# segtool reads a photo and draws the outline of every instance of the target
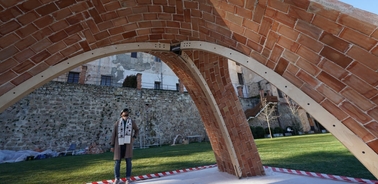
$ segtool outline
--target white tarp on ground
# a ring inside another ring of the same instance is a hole
[[[58,153],[54,151],[50,150],[46,150],[42,152],[40,152],[29,150],[12,151],[10,150],[0,150],[0,164],[3,163],[10,163],[24,161],[28,158],[26,157],[32,156],[34,160],[35,159],[40,159],[52,157],[57,157],[58,155]]]

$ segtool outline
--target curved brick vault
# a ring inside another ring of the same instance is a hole
[[[170,66],[187,88],[200,112],[220,169],[240,177],[259,175],[264,174],[259,156],[249,128],[228,76],[227,58],[232,59],[261,75],[291,97],[317,119],[363,163],[374,176],[378,177],[378,51],[378,42],[377,16],[353,8],[337,1],[311,0],[145,0],[1,0],[0,4],[0,112],[44,83],[76,66],[83,64],[99,57],[126,51],[144,51],[160,57]],[[182,57],[169,51],[168,44],[181,43]],[[140,48],[138,43],[151,43]],[[128,48],[122,48],[122,44],[126,44]]]

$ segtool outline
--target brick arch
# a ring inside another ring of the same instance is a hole
[[[27,86],[28,82],[45,71],[74,57],[109,46],[127,43],[145,42],[178,43],[185,41],[205,41],[230,48],[256,60],[279,76],[287,80],[310,98],[302,101],[314,100],[313,102],[329,112],[336,121],[350,130],[338,138],[343,144],[350,147],[354,141],[362,142],[369,151],[349,148],[363,164],[377,177],[378,127],[378,88],[378,49],[377,45],[378,37],[377,24],[373,21],[377,16],[356,10],[342,3],[322,0],[300,0],[296,1],[286,0],[252,0],[248,1],[236,0],[231,1],[207,0],[200,1],[192,0],[175,1],[171,0],[131,0],[121,1],[93,0],[89,1],[67,0],[46,1],[42,0],[0,1],[0,83],[1,105],[5,101],[4,97],[16,93],[15,89],[23,89],[27,93],[37,86]],[[226,162],[227,168],[232,168],[230,164]],[[357,138],[350,139],[349,135]],[[201,60],[208,59],[201,56]],[[371,159],[369,163],[366,159]]]

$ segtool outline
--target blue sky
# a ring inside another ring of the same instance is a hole
[[[338,0],[351,5],[357,8],[368,11],[373,13],[378,14],[378,1],[376,0]]]

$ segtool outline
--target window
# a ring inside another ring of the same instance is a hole
[[[241,73],[237,73],[238,77],[238,80],[240,85],[244,85],[243,74]]]
[[[161,62],[161,59],[157,57],[155,57],[155,62]]]
[[[67,83],[78,83],[79,81],[79,73],[77,72],[69,72],[68,76]]]
[[[155,89],[161,89],[161,82],[157,81],[155,81],[154,88]]]
[[[137,52],[132,52],[131,54],[131,58],[137,58]]]
[[[99,85],[104,86],[111,86],[111,76],[107,76],[103,75],[101,77],[101,84]]]

